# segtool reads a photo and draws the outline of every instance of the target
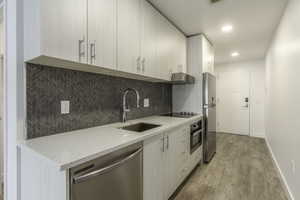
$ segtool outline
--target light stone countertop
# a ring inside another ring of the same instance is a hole
[[[78,130],[70,132],[28,140],[18,144],[22,148],[26,148],[34,153],[38,154],[44,158],[50,161],[61,170],[65,170],[107,154],[135,143],[143,141],[185,124],[194,122],[200,119],[200,115],[189,118],[180,118],[159,116],[155,116],[133,120],[131,120],[125,123],[115,123],[102,126]],[[132,124],[141,122],[156,124],[162,126],[140,133],[123,130],[118,128]]]

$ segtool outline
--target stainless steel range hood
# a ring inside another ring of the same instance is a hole
[[[190,84],[194,84],[195,82],[195,78],[192,76],[188,74],[184,73],[173,73],[172,75],[171,82],[172,84],[179,85]]]

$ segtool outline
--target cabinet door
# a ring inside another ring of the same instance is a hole
[[[158,11],[154,8],[153,9],[152,5],[145,0],[142,0],[142,10],[143,18],[142,23],[142,30],[141,51],[141,57],[142,61],[141,66],[141,73],[149,76],[156,77],[158,76],[157,63],[156,50],[157,44],[156,46],[157,31],[156,24],[157,16],[159,15]]]
[[[172,31],[172,26],[163,16],[159,15],[158,14],[157,21],[157,43],[156,41],[157,47],[157,62],[158,60],[157,69],[157,75],[161,78],[166,80],[170,80],[171,78],[172,68],[172,64],[170,64],[172,60]]]
[[[175,65],[173,67],[173,73],[176,72],[181,72],[186,73],[187,71],[187,54],[186,37],[180,31],[176,30],[174,32],[175,39],[174,44],[176,45],[174,48],[175,53],[174,54]]]
[[[116,33],[117,23],[116,25],[117,19],[117,0],[88,0],[88,38],[89,42],[88,57],[88,63],[103,67],[107,67],[112,69],[116,69],[116,44],[117,38]]]
[[[78,62],[86,62],[86,20],[87,12],[86,14],[87,0],[42,0],[41,3],[41,8],[40,12],[41,18],[40,20],[41,26],[40,32],[41,36],[41,54],[62,59]]]
[[[203,68],[203,72],[208,72],[214,74],[214,51],[213,47],[208,40],[204,37],[203,38]]]
[[[163,163],[164,157],[163,136],[159,136],[148,140],[144,142],[144,147],[143,151],[144,155],[143,157],[144,161],[143,165],[144,169],[144,178],[143,176],[144,182],[143,186],[144,188],[144,200],[165,200],[164,197],[164,175],[163,170],[164,168]]]
[[[209,48],[209,69],[210,67],[209,71],[213,74],[214,74],[214,49],[212,45],[210,43]]]
[[[182,162],[182,155],[185,149],[185,145],[182,143],[182,139],[184,135],[184,128],[180,128],[179,130],[174,130],[168,133],[166,141],[167,141],[167,150],[165,162],[166,186],[166,191],[168,199],[173,193],[174,193],[177,188],[179,184],[180,179],[180,171],[182,168],[183,163]]]
[[[141,64],[140,50],[140,46],[141,14],[141,9],[140,0],[118,0],[118,11],[117,16],[118,14],[117,31],[117,43],[118,47],[117,48],[118,70],[127,72],[136,73],[140,70]]]

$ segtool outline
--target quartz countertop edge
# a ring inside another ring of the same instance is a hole
[[[19,143],[19,148],[25,148],[31,152],[36,154],[40,157],[52,162],[59,170],[63,171],[108,154],[115,151],[136,143],[141,142],[164,133],[179,126],[189,123],[195,122],[202,118],[202,115],[197,115],[190,118],[182,118],[159,116],[154,116],[132,120],[125,123],[116,123],[90,128],[73,131],[39,138],[27,140]],[[140,122],[161,125],[160,127],[156,128],[140,133],[118,129],[122,127]]]

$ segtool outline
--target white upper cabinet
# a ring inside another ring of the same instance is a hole
[[[187,39],[180,31],[176,30],[174,31],[175,41],[176,42],[174,42],[176,46],[174,48],[175,54],[174,61],[175,59],[175,64],[173,68],[173,73],[176,73],[181,72],[186,73],[187,71]]]
[[[88,63],[91,64],[112,69],[116,69],[116,62],[117,60],[116,55],[117,39],[116,41],[117,19],[117,0],[88,0],[88,59]]]
[[[157,17],[159,14],[157,10],[149,3],[148,2],[143,0],[142,3],[142,28],[141,35],[142,33],[141,42],[141,68],[140,73],[144,74],[148,76],[156,77],[157,76],[159,72],[157,69],[157,64],[158,62],[156,53],[157,49],[156,41],[157,39]]]
[[[140,54],[140,44],[141,38],[140,40],[141,34],[140,35],[141,27],[141,0],[118,0],[118,7],[117,40],[117,48],[118,70],[134,73],[138,73],[141,69],[141,64],[142,60]]]
[[[157,69],[158,74],[157,75],[161,78],[166,80],[170,80],[171,79],[172,67],[172,63],[169,61],[172,61],[173,56],[172,55],[172,27],[170,23],[167,19],[160,15],[157,18],[157,44],[156,42],[157,48],[157,58],[158,62]]]
[[[206,72],[210,72],[208,73],[214,74],[214,49],[210,42],[203,36],[202,37],[202,45],[203,45],[202,49],[203,59],[202,63],[203,67],[203,73]]]
[[[166,80],[170,80],[172,73],[181,72],[187,73],[186,72],[187,65],[186,60],[186,38],[184,34],[183,34],[175,27],[165,18],[159,14],[157,21],[157,48],[158,70],[160,73],[161,78]]]
[[[86,0],[41,0],[43,1],[35,0],[27,0],[24,4],[24,57],[26,61],[42,55],[68,60],[78,62],[86,62],[86,42],[87,38],[86,33],[86,15],[87,7]]]
[[[146,0],[36,0],[26,0],[26,4],[24,4],[24,60],[35,63],[53,65],[58,67],[62,67],[98,73],[104,68],[108,68],[152,78],[170,81],[172,72],[186,72],[186,37],[179,31]],[[77,63],[89,64],[95,66],[78,65]]]

